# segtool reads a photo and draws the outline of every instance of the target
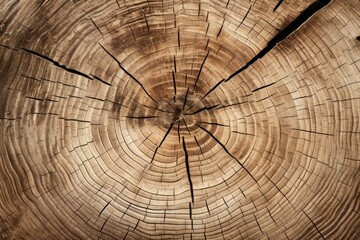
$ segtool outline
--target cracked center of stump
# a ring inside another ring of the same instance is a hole
[[[175,109],[172,121],[174,123],[182,119],[183,119],[182,109],[176,108]]]
[[[183,94],[185,95],[180,95],[159,101],[156,107],[159,111],[154,114],[159,116],[158,118],[154,119],[156,123],[167,129],[171,124],[180,124],[180,130],[183,128],[189,127],[195,124],[197,116],[193,115],[192,112],[197,109],[202,107],[199,97],[192,94]]]

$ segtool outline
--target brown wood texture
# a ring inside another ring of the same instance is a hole
[[[3,0],[0,6],[0,238],[6,239],[360,239],[359,191],[360,175],[360,5],[359,0],[243,0],[159,0],[27,1]]]

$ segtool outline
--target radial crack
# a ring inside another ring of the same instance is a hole
[[[200,124],[204,124],[213,125],[225,127],[231,127],[228,125],[222,124],[215,122],[199,122]]]
[[[159,116],[125,116],[126,118],[135,119],[148,119],[161,117]]]
[[[237,75],[246,69],[259,59],[263,57],[271,50],[280,42],[282,41],[294,32],[313,15],[328,4],[331,0],[317,0],[301,13],[300,13],[298,17],[294,20],[282,30],[270,40],[265,48],[263,49],[244,66],[238,70],[228,77],[225,81],[226,82],[230,80]]]
[[[178,29],[178,47],[179,49],[181,45],[180,44],[180,31]]]
[[[183,111],[186,105],[188,93],[189,92],[189,88],[187,88],[187,90],[184,101],[182,109]]]
[[[306,213],[303,209],[302,211],[311,222],[315,228],[322,238],[322,239],[326,239],[325,238],[320,231],[316,225],[313,221]]]
[[[196,86],[202,71],[204,65],[207,58],[209,54],[209,51],[208,51],[200,67],[196,80],[194,86],[194,92],[196,87]]]
[[[158,102],[147,92],[147,91],[140,81],[138,80],[123,67],[118,59],[107,50],[102,44],[98,43],[103,50],[111,57],[116,61],[118,65],[126,74],[127,75],[137,83],[143,90],[148,96],[150,98],[156,103]]]
[[[182,138],[184,154],[185,154],[185,162],[187,174],[190,187],[190,188],[192,203],[194,203],[194,197],[193,186],[191,178],[189,162],[189,158],[188,153],[186,147],[185,139],[184,136]]]
[[[3,47],[14,51],[18,51],[18,50],[2,44],[0,44],[0,47]]]
[[[118,1],[119,0],[116,0],[116,4],[117,4],[119,9],[121,9],[120,5]]]
[[[99,218],[100,216],[103,212],[108,206],[111,202],[110,200],[103,208],[100,212],[98,216]]]
[[[270,40],[265,48],[264,48],[250,60],[242,67],[236,71],[227,78],[222,80],[213,87],[203,98],[205,98],[209,93],[213,91],[223,83],[228,81],[242,72],[248,68],[259,59],[263,57],[270,51],[279,43],[285,39],[299,28],[303,24],[312,17],[312,16],[332,1],[330,0],[318,0],[313,3],[301,13],[298,16],[295,20],[294,20],[276,35]]]
[[[105,221],[102,226],[100,230],[100,232],[102,232],[105,226],[111,215],[105,220]]]
[[[192,210],[191,203],[189,203],[189,214],[191,222],[191,229],[193,229],[193,223],[192,214]]]
[[[107,85],[111,86],[113,85],[100,78],[94,75],[92,75],[94,79],[95,79]]]
[[[293,209],[295,209],[295,208],[288,198],[281,190],[269,177],[265,175],[265,176],[275,187],[278,191],[279,192],[282,194],[285,199],[286,199]]]
[[[226,80],[224,79],[223,79],[219,82],[206,93],[202,98],[203,100],[205,98],[213,91],[221,84]]]
[[[259,187],[260,186],[258,182],[254,177],[245,167],[235,156],[233,156],[225,146],[225,145],[220,142],[211,132],[197,124],[195,124],[209,135],[224,149],[227,154],[238,162],[238,163],[248,174],[256,183]]]
[[[281,4],[282,4],[283,0],[279,0],[275,7],[274,7],[273,11],[274,13]]]
[[[179,144],[181,142],[180,133],[180,121],[178,121],[177,134],[178,132],[178,138]]]
[[[103,34],[99,28],[90,16],[91,23],[92,22],[95,27],[100,33],[102,36]]]
[[[182,119],[185,126],[188,132],[189,134],[190,132],[190,130],[187,125],[185,119]]]
[[[267,87],[274,85],[276,82],[275,82],[268,84],[260,87],[253,90],[251,91],[254,92],[255,92]]]
[[[60,68],[65,70],[66,71],[74,74],[79,75],[88,79],[92,80],[93,78],[90,76],[77,70],[71,68],[65,67],[67,66],[63,65],[47,56],[43,55],[39,53],[28,49],[22,48],[21,49],[26,52],[34,55],[42,59],[46,60],[50,62],[54,65]]]
[[[229,4],[230,0],[228,0],[226,5],[225,8],[227,8]]]
[[[239,27],[240,27],[247,17],[252,7],[252,6],[251,4],[248,10],[244,16],[242,20],[238,26],[236,27],[236,31],[237,31]]]
[[[148,35],[150,35],[150,29],[149,24],[145,13],[144,17],[145,21],[147,27]]]
[[[194,138],[200,150],[202,156],[204,157],[204,155],[201,147],[195,135],[194,134]]]
[[[151,161],[150,164],[152,163],[158,150],[161,146],[170,132],[174,124],[174,122],[172,122],[169,128],[165,134],[162,140],[158,146],[157,146],[155,150]]]
[[[175,97],[177,94],[176,87],[176,83],[175,74],[173,70],[172,72],[172,77],[173,83],[174,93]]]

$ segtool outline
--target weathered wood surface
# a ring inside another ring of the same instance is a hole
[[[0,236],[4,239],[301,239],[359,239],[360,220],[359,215],[360,117],[360,6],[358,0],[306,1],[258,0],[240,1],[228,0],[78,1],[9,1],[0,2]]]

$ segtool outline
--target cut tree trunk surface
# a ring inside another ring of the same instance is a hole
[[[297,1],[269,0],[165,0],[21,1],[9,0],[0,2],[0,236],[4,239],[337,239],[360,239],[360,18],[360,4],[358,0],[301,0]]]

